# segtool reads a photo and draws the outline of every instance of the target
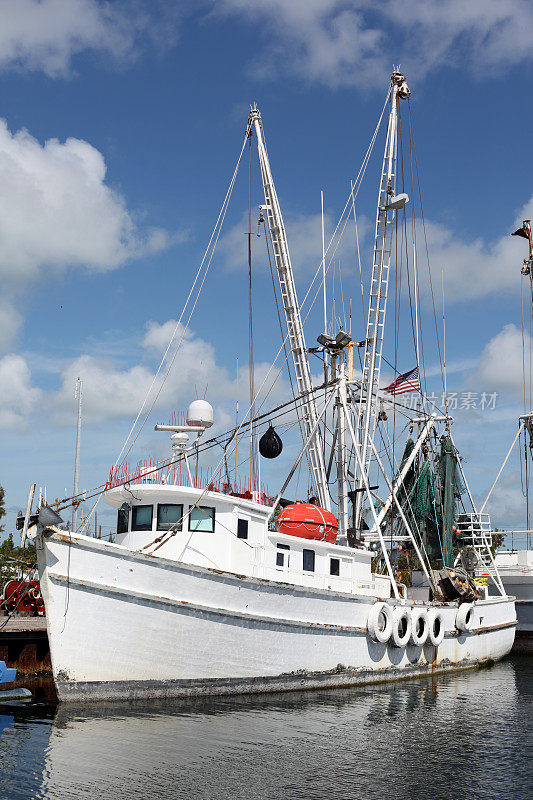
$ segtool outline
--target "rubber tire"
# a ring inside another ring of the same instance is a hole
[[[367,630],[370,637],[373,641],[381,643],[386,643],[391,636],[393,624],[393,609],[386,603],[381,601],[374,604],[369,613],[367,623]],[[385,616],[385,627],[381,631],[379,627],[379,621],[382,614]]]
[[[456,617],[456,622],[455,620],[456,627],[459,631],[466,632],[470,631],[474,625],[474,603],[464,603],[459,606]]]
[[[412,626],[411,623],[411,615],[409,609],[405,607],[398,607],[394,609],[393,618],[393,624],[391,640],[392,644],[399,648],[406,646],[410,639]],[[402,619],[406,619],[405,631],[402,636],[400,632],[400,626]]]
[[[444,616],[440,610],[436,609],[432,609],[429,613],[429,634],[428,639],[432,645],[436,647],[440,645],[443,640],[445,631],[444,624]],[[437,619],[440,621],[440,625],[438,634],[435,634],[435,623]]]
[[[411,627],[412,625],[410,641],[413,645],[418,646],[424,645],[428,638],[430,625],[429,616],[427,610],[414,608],[411,613]],[[417,629],[419,620],[424,620],[424,629],[422,635],[417,634]]]

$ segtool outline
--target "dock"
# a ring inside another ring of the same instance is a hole
[[[0,614],[0,661],[5,661],[9,666],[17,669],[19,676],[51,673],[51,665],[50,654],[45,617],[24,615],[19,614],[9,618]]]

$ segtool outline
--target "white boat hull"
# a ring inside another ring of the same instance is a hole
[[[456,604],[439,604],[444,616],[445,638],[437,648],[430,645],[399,647],[372,641],[367,632],[367,617],[376,597],[353,595],[244,576],[141,554],[125,547],[82,536],[55,533],[37,539],[41,585],[45,602],[54,676],[60,700],[110,699],[274,691],[367,683],[472,666],[507,655],[513,644],[516,621],[513,599],[493,597],[476,603],[474,628],[466,634],[455,629]]]
[[[533,653],[533,552],[529,549],[509,552],[501,552],[496,554],[496,561],[504,587],[507,593],[515,597],[517,620],[517,625],[513,651],[525,653]]]

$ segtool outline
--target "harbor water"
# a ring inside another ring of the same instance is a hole
[[[426,800],[530,799],[533,795],[533,659],[516,656],[488,668],[364,688],[210,700],[133,705],[56,707],[41,701],[28,706],[0,707],[0,797],[18,800],[33,798],[96,799],[212,798],[218,800],[249,798],[326,800]]]

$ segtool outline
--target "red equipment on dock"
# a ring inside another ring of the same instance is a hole
[[[16,611],[35,615],[44,613],[45,608],[38,580],[25,581],[13,579],[8,582],[5,586],[3,594],[0,598],[0,609],[9,612]]]

